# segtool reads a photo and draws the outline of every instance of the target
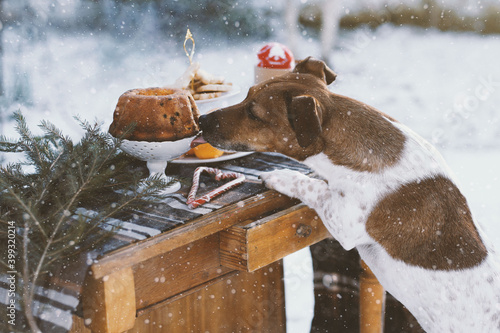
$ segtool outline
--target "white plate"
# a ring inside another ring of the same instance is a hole
[[[200,114],[204,114],[212,110],[226,107],[240,102],[244,99],[239,95],[241,91],[239,86],[233,84],[233,88],[230,91],[222,93],[220,97],[210,99],[200,100],[195,100],[195,102],[198,107]]]
[[[217,158],[209,159],[200,159],[196,157],[185,157],[183,156],[173,160],[169,162],[171,163],[178,164],[194,164],[213,163],[225,161],[243,157],[253,153],[254,152],[238,152],[230,154],[225,154]]]

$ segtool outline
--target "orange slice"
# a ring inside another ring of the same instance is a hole
[[[191,148],[191,149],[183,155],[187,156],[191,156],[189,157],[195,156],[194,148]]]
[[[204,143],[193,148],[195,156],[200,159],[208,159],[217,158],[223,155],[225,153],[224,152],[220,150],[215,148],[208,143]]]

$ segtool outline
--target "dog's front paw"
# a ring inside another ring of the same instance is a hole
[[[266,187],[277,191],[291,197],[297,197],[297,185],[300,179],[307,177],[300,173],[296,171],[288,170],[276,170],[269,172],[265,172],[260,175],[260,178],[263,182]]]

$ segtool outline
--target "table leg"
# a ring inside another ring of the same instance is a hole
[[[134,278],[132,268],[128,267],[99,279],[94,279],[92,275],[88,275],[84,287],[82,296],[84,319],[84,324],[91,329],[93,333],[119,333],[131,329],[135,325],[136,309]]]
[[[360,333],[378,333],[383,332],[384,325],[385,305],[385,292],[373,273],[367,265],[361,260],[361,265],[363,270],[360,277]]]

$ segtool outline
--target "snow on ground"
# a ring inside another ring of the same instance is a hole
[[[477,151],[469,150],[447,150],[443,151],[443,155],[459,180],[462,189],[468,201],[474,215],[481,225],[488,236],[494,242],[497,252],[500,248],[500,149],[494,150]]]
[[[397,29],[387,26],[374,31],[361,29],[344,34],[340,44],[344,46],[332,59],[339,75],[338,83],[332,90],[366,102],[406,124],[435,145],[439,149],[454,171],[468,198],[473,212],[485,226],[500,247],[500,108],[500,68],[495,64],[500,54],[499,36],[483,36],[467,34],[446,33],[407,28]]]
[[[500,37],[407,28],[397,28],[387,25],[374,30],[362,28],[341,33],[338,44],[330,60],[339,77],[331,87],[333,91],[361,100],[376,107],[408,125],[438,147],[455,172],[468,199],[473,212],[500,249],[500,149],[500,68],[497,64],[500,54]],[[81,35],[77,37],[49,34],[45,41],[29,44],[19,38],[13,30],[4,31],[4,65],[7,83],[14,84],[21,88],[32,102],[27,104],[9,105],[8,112],[21,108],[32,126],[47,118],[73,137],[79,137],[79,128],[72,116],[79,115],[88,120],[99,119],[108,127],[118,98],[124,91],[133,88],[167,85],[174,82],[188,65],[182,48],[183,36],[179,37],[179,44],[119,42],[106,36]],[[200,40],[197,44],[196,58],[207,71],[222,75],[242,88],[242,99],[253,80],[253,68],[256,62],[255,53],[265,42],[240,45],[228,45],[219,42],[204,46]],[[287,301],[295,300],[300,305],[288,306],[297,310],[291,317],[289,331],[304,332],[311,317],[313,300],[310,293],[302,294],[304,285],[311,286],[310,257],[302,252],[294,259],[287,260],[287,267],[296,267],[287,273]],[[317,55],[319,48],[315,41],[305,38],[301,52]],[[5,120],[0,126],[1,135],[15,136],[12,123]]]

